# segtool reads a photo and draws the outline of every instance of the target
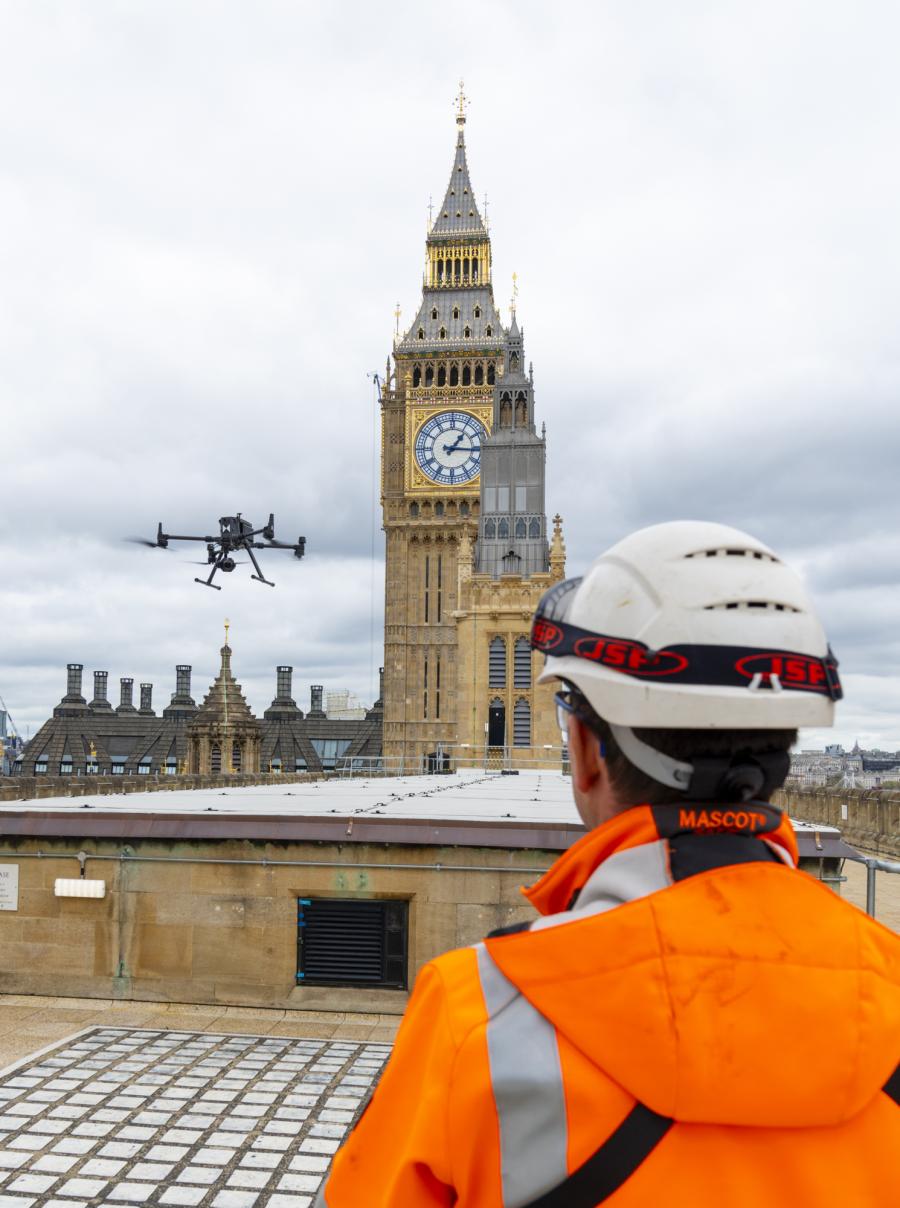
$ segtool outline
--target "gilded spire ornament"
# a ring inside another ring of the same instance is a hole
[[[460,78],[459,87],[459,92],[456,99],[457,110],[456,121],[460,127],[464,125],[466,120],[466,109],[468,105],[468,99],[464,91],[464,81]]]

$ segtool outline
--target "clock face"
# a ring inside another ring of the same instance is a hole
[[[481,441],[488,434],[481,422],[470,414],[460,411],[447,411],[433,416],[422,425],[415,438],[415,455],[417,464],[424,474],[436,483],[447,486],[462,485],[475,479],[480,471]]]

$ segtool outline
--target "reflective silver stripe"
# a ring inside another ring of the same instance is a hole
[[[585,884],[573,909],[540,918],[530,925],[532,931],[550,928],[609,910],[626,903],[669,887],[672,883],[668,862],[667,840],[658,840],[617,852],[598,866]]]
[[[328,1175],[324,1177],[311,1208],[328,1208],[324,1190]]]
[[[502,1198],[503,1208],[520,1208],[567,1178],[567,1124],[564,1089],[555,1027],[528,1002],[496,966],[483,943],[476,945],[478,969],[489,1019],[486,1032],[493,1095],[499,1120]]]

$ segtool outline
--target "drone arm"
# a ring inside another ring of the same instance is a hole
[[[183,535],[165,534],[167,540],[190,541],[196,541],[208,544],[220,544],[220,538],[208,536],[191,536]]]

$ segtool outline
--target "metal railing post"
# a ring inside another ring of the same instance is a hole
[[[876,906],[876,875],[877,871],[874,860],[866,859],[866,913],[871,917],[875,918]]]

